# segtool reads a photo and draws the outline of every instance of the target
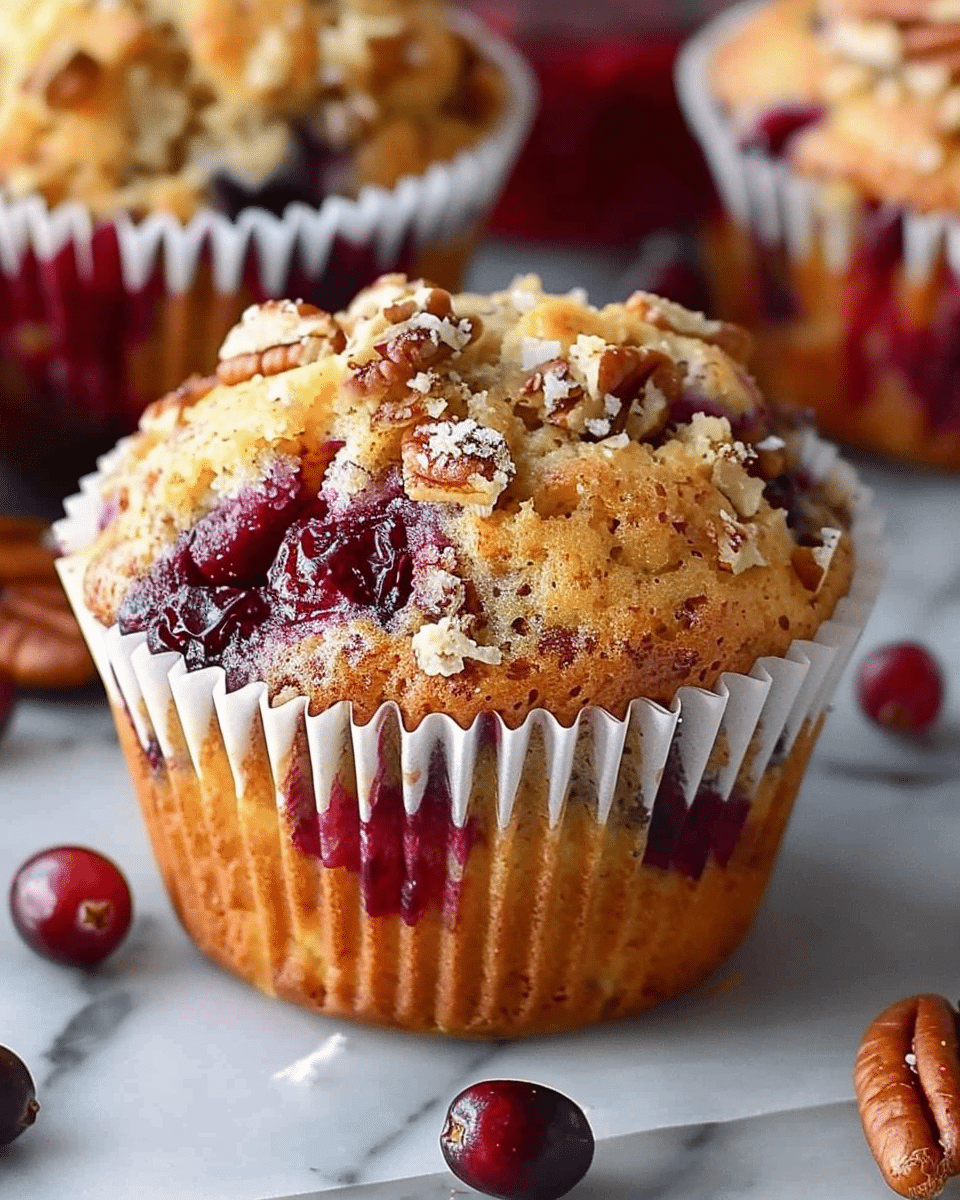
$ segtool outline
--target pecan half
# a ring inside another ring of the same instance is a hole
[[[489,513],[515,473],[515,467],[505,440],[499,432],[469,419],[461,421],[441,421],[421,424],[406,434],[402,446],[402,473],[405,492],[413,500],[477,506]]]
[[[888,1185],[901,1196],[919,1199],[938,1196],[950,1176],[960,1173],[960,1052],[958,1048],[958,1014],[942,996],[920,995],[905,998],[882,1012],[865,1032],[855,1059],[854,1083],[861,1120],[869,1147]]]
[[[48,524],[30,518],[0,518],[0,670],[9,675],[20,685],[39,687],[70,687],[89,682],[97,672],[54,569],[54,553],[44,542]]]
[[[337,354],[344,348],[346,341],[343,331],[331,315],[311,304],[282,300],[273,300],[248,308],[243,314],[240,323],[231,329],[219,351],[218,378],[224,384],[233,385],[245,382],[257,375],[275,375],[318,360],[324,353]]]

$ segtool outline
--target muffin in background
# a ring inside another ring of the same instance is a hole
[[[251,301],[289,294],[336,309],[385,269],[411,268],[454,286],[526,134],[535,102],[531,75],[517,52],[467,17],[433,0],[388,0],[374,9],[358,0],[332,6],[297,0],[244,6],[212,0],[94,3],[87,0],[14,0],[0,15],[0,447],[41,476],[59,450],[68,485],[136,421],[144,406],[211,361],[226,332]]]
[[[686,48],[677,70],[681,101],[710,163],[726,215],[705,237],[717,312],[756,333],[755,374],[769,394],[816,410],[821,428],[851,445],[950,470],[960,469],[960,281],[960,20],[932,0],[775,0],[768,4],[741,4],[707,26]]]
[[[830,692],[870,609],[880,567],[875,522],[851,473],[798,422],[769,410],[743,366],[749,343],[741,331],[643,293],[598,310],[580,293],[549,297],[531,276],[492,296],[460,295],[390,274],[335,315],[288,301],[252,307],[223,343],[216,376],[192,381],[145,412],[139,434],[123,442],[68,505],[61,572],[104,680],[161,870],[178,913],[200,948],[268,993],[339,1015],[424,1031],[503,1037],[576,1027],[644,1009],[692,986],[727,957],[746,932],[762,893]]]

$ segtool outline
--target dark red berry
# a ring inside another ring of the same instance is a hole
[[[25,1064],[14,1052],[0,1044],[0,1146],[8,1145],[34,1123],[40,1105],[36,1102],[34,1082]]]
[[[269,574],[269,583],[273,592],[298,616],[334,611],[349,606],[375,609],[381,621],[386,621],[409,601],[413,587],[413,563],[405,524],[394,504],[386,510],[343,514],[334,518],[308,518],[291,528]]]
[[[462,1091],[451,1103],[440,1139],[441,1151],[451,1171],[466,1184],[501,1200],[555,1200],[570,1191],[584,1176],[592,1163],[595,1142],[584,1112],[568,1097],[548,1087],[523,1081],[497,1080],[478,1083]]]
[[[131,894],[123,874],[111,860],[92,850],[75,846],[62,846],[40,852],[23,864],[14,877],[10,892],[10,910],[16,929],[29,946],[44,956],[69,965],[90,966],[99,962],[116,949],[128,931],[132,914]]]
[[[16,685],[13,679],[7,674],[0,672],[0,738],[5,731],[11,718],[15,704],[16,696]]]
[[[270,566],[289,526],[300,508],[302,486],[299,473],[276,470],[256,487],[243,490],[237,496],[225,501],[197,523],[189,535],[188,554],[206,583],[216,585],[238,585],[255,583],[263,577]]]
[[[869,654],[861,666],[857,678],[857,693],[859,701],[866,715],[879,725],[890,730],[909,733],[923,732],[934,724],[941,709],[944,692],[944,679],[939,665],[927,649],[920,644],[904,642],[878,647]]]
[[[154,652],[175,651],[184,655],[188,669],[199,669],[219,662],[232,639],[245,638],[267,618],[268,608],[261,590],[226,587],[205,588],[185,586],[177,590],[161,607],[149,629],[148,644]]]
[[[741,149],[760,153],[772,157],[778,157],[786,152],[792,139],[804,129],[818,122],[823,118],[825,110],[820,105],[794,101],[764,111],[740,137]]]

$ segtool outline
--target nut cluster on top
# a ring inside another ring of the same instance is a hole
[[[742,362],[749,345],[743,332],[645,293],[598,310],[580,293],[550,297],[531,276],[492,296],[450,294],[421,281],[386,275],[337,315],[288,300],[250,308],[222,346],[216,377],[193,380],[152,407],[103,480],[102,528],[86,571],[86,603],[103,623],[146,632],[152,648],[181,651],[190,666],[223,665],[231,686],[265,678],[275,698],[305,692],[316,707],[338,700],[395,699],[412,721],[438,708],[468,720],[488,708],[515,720],[542,703],[563,717],[592,702],[620,712],[638,694],[669,700],[682,682],[711,686],[723,670],[749,670],[758,654],[784,652],[793,638],[811,635],[850,581],[847,499],[810,478],[801,459],[805,431],[768,410]]]

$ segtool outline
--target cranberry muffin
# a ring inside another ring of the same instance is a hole
[[[62,432],[66,450],[84,436],[106,447],[133,428],[145,405],[209,362],[230,326],[251,301],[291,293],[337,308],[385,269],[414,266],[452,285],[458,281],[480,221],[492,206],[531,117],[532,93],[524,63],[506,44],[435,0],[346,0],[334,6],[310,0],[271,0],[251,6],[231,0],[118,0],[110,4],[13,0],[0,14],[0,363],[1,448],[27,462],[38,456],[36,425]]]
[[[757,336],[756,374],[769,393],[817,409],[822,428],[851,444],[950,469],[960,469],[960,383],[954,349],[960,330],[960,292],[953,249],[960,203],[960,23],[949,7],[926,0],[776,0],[767,6],[742,6],[709,26],[689,47],[678,78],[687,113],[711,161],[728,217],[707,235],[708,257],[718,311],[749,326]]]
[[[581,294],[546,296],[532,276],[493,296],[459,295],[397,275],[383,277],[336,315],[293,301],[251,307],[223,343],[216,376],[194,379],[150,408],[62,525],[65,579],[102,670],[163,874],[185,926],[203,949],[265,990],[330,1012],[416,1029],[501,1036],[570,1027],[640,1010],[695,984],[738,944],[757,906],[834,678],[863,620],[865,550],[857,487],[800,425],[768,408],[742,363],[749,345],[741,331],[643,293],[598,310]]]

